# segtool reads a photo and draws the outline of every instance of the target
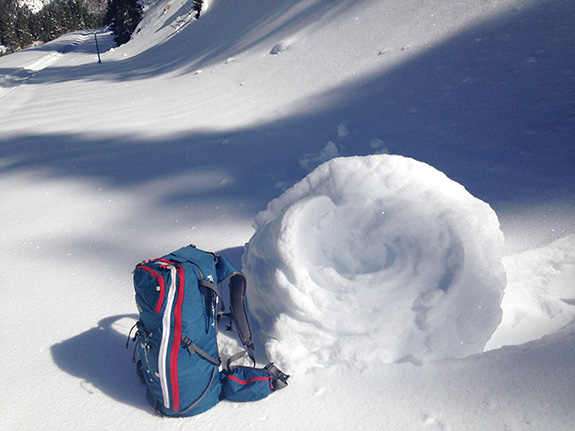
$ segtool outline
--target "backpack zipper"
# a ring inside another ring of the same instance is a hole
[[[170,338],[171,319],[172,309],[175,297],[177,278],[177,271],[174,265],[168,265],[167,267],[171,273],[171,283],[167,295],[167,302],[164,314],[162,318],[163,331],[160,345],[158,361],[158,365],[160,377],[160,384],[164,401],[165,408],[170,409],[170,398],[167,365],[167,359],[169,354],[168,349]]]
[[[165,282],[163,276],[156,271],[144,265],[138,265],[137,268],[143,270],[148,273],[156,279],[158,283],[159,295],[158,299],[154,308],[154,312],[160,313],[163,304],[165,292]]]

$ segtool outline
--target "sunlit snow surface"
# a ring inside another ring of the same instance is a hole
[[[481,352],[501,320],[500,302],[505,284],[505,275],[501,261],[503,238],[496,215],[489,205],[471,196],[463,187],[428,165],[402,156],[376,155],[364,157],[340,158],[326,162],[274,201],[256,217],[256,231],[249,243],[243,265],[252,286],[251,302],[254,312],[262,321],[262,330],[269,338],[267,346],[270,357],[278,358],[290,369],[329,365],[340,362],[363,367],[380,361],[389,362],[460,357]]]

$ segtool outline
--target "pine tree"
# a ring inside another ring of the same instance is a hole
[[[20,44],[18,38],[15,25],[17,19],[19,6],[15,0],[7,0],[7,1],[0,3],[0,44],[4,45],[10,53],[20,48]]]
[[[73,31],[82,28],[81,17],[81,7],[80,3],[76,0],[67,0],[62,2],[60,8],[60,15],[62,23],[62,27],[67,31]]]
[[[202,10],[203,4],[203,0],[194,0],[193,3],[193,9],[196,13],[195,18],[199,20],[200,16]]]
[[[29,19],[31,14],[27,8],[19,8],[16,17],[14,25],[18,45],[17,48],[22,49],[31,46],[34,41],[34,39],[29,29]]]
[[[104,7],[108,0],[55,0],[45,6],[38,13],[32,13],[25,5],[21,6],[17,0],[0,0],[0,45],[4,45],[9,53],[29,46],[37,41],[49,42],[65,33],[87,28],[98,28],[103,25]]]
[[[64,34],[61,23],[61,19],[59,9],[56,5],[49,4],[43,8],[39,14],[41,25],[41,32],[39,36],[43,42],[47,42],[56,38],[63,34]]]
[[[112,0],[108,5],[106,19],[106,23],[110,25],[110,29],[114,35],[114,40],[118,46],[127,42],[130,40],[132,34],[141,20],[143,14],[143,10],[138,0]]]

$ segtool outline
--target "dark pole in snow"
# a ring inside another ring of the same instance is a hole
[[[96,45],[97,52],[98,58],[98,63],[101,64],[101,61],[99,47],[97,37],[96,31],[94,29],[94,34]]]

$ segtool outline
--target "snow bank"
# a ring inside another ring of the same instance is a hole
[[[575,235],[569,235],[540,248],[534,248],[502,259],[508,279],[508,283],[502,303],[503,315],[501,323],[486,346],[486,349],[496,349],[506,345],[517,345],[529,342],[557,332],[575,322],[575,292],[573,288],[573,280],[575,280]]]
[[[473,197],[461,186],[427,164],[396,155],[375,155],[365,157],[337,158],[323,164],[272,202],[255,219],[256,231],[247,246],[243,264],[251,285],[250,304],[267,338],[266,346],[269,356],[291,371],[341,364],[362,368],[374,362],[419,362],[434,359],[462,357],[481,351],[501,320],[501,300],[506,281],[501,259],[503,240],[496,214],[487,204]]]

